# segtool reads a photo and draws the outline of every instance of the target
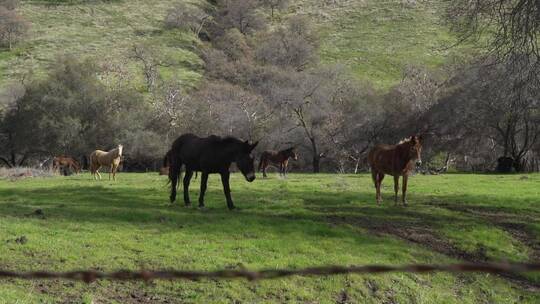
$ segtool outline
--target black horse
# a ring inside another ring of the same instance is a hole
[[[190,206],[191,204],[189,197],[189,184],[194,172],[202,171],[201,180],[201,186],[199,200],[199,207],[204,207],[204,197],[207,186],[208,175],[212,173],[220,173],[228,208],[231,210],[235,208],[230,193],[229,179],[230,175],[229,169],[232,163],[236,163],[238,167],[249,183],[255,180],[254,159],[250,154],[259,142],[251,144],[232,137],[223,138],[216,136],[210,136],[206,138],[202,138],[192,134],[184,134],[175,140],[170,150],[164,160],[164,165],[170,164],[169,173],[169,180],[171,184],[171,192],[170,197],[171,205],[176,199],[176,195],[177,187],[181,173],[181,167],[185,164],[185,174],[183,182],[184,190],[183,189],[185,206]]]

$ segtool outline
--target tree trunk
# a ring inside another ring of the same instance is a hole
[[[316,153],[313,157],[313,173],[319,173],[320,171],[320,156],[317,154]]]
[[[311,142],[313,157],[312,161],[313,169],[313,173],[319,173],[320,171],[320,159],[321,157],[317,146],[316,139],[313,137],[309,137],[310,142]]]
[[[513,166],[516,172],[520,173],[524,171],[525,165],[525,161],[521,158],[515,158],[513,164]]]

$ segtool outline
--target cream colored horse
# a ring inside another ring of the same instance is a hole
[[[123,146],[118,144],[118,147],[114,149],[107,152],[100,150],[95,150],[90,156],[90,169],[94,179],[101,178],[99,170],[102,166],[106,166],[110,167],[109,176],[110,181],[112,172],[113,180],[117,180],[115,178],[116,172],[120,163],[122,154]]]

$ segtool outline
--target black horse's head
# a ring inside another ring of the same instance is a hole
[[[237,166],[248,182],[251,182],[255,180],[255,174],[254,159],[251,155],[251,153],[257,145],[258,141],[251,145],[248,141],[245,141],[242,146],[241,153],[237,154],[236,161]]]

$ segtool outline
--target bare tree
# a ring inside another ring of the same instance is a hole
[[[488,48],[498,58],[504,62],[515,59],[514,53],[524,55],[529,60],[525,62],[521,60],[513,63],[536,66],[530,70],[530,75],[536,82],[540,81],[540,2],[536,0],[477,0],[473,1],[467,0],[448,0],[448,17],[454,28],[460,35],[462,41],[472,39],[478,41],[487,36],[489,44]],[[516,67],[517,70],[521,69],[521,65]]]
[[[516,73],[513,67],[515,59],[504,64],[498,64],[494,63],[488,66],[481,66],[466,69],[453,78],[448,85],[450,92],[437,103],[429,112],[431,123],[440,139],[450,142],[453,149],[457,149],[465,144],[471,155],[475,152],[493,161],[499,156],[512,158],[515,170],[519,172],[524,169],[527,156],[540,140],[540,95],[539,88],[530,82],[528,76],[531,71],[523,71]]]
[[[231,28],[236,28],[244,35],[253,33],[266,28],[266,19],[258,12],[259,4],[257,0],[218,0],[217,10],[214,17],[214,21],[212,29],[213,35],[215,37],[222,36],[223,32]]]
[[[318,59],[317,54],[318,40],[317,36],[308,20],[304,17],[295,16],[288,20],[286,26],[281,26],[274,31],[264,36],[256,51],[256,58],[264,64],[269,64],[281,66],[292,67],[299,71],[304,69],[311,63],[315,63]]]
[[[15,10],[11,10],[4,7],[0,5],[0,44],[6,46],[11,50],[13,46],[13,44],[22,39],[23,36],[25,35],[29,28],[28,22],[18,14]]]
[[[197,6],[183,2],[177,2],[173,7],[168,10],[165,19],[164,23],[166,28],[179,28],[186,29],[190,30],[198,36],[207,24],[212,21],[212,17],[204,10]]]
[[[144,77],[146,85],[148,91],[152,91],[157,86],[160,79],[159,68],[162,67],[170,67],[172,64],[163,59],[160,54],[156,53],[155,49],[150,46],[142,44],[134,45],[131,51],[131,57],[138,61],[142,64],[143,72]]]
[[[17,0],[0,0],[0,7],[3,7],[9,10],[15,10],[18,6],[19,5],[19,1]]]
[[[239,136],[246,139],[257,140],[264,134],[269,120],[271,116],[270,111],[260,95],[254,93],[246,90],[241,87],[220,81],[208,82],[201,91],[196,94],[198,102],[208,105],[208,110],[213,121],[214,133],[225,135],[232,135]]]
[[[288,0],[259,0],[263,6],[269,8],[271,11],[271,15],[272,19],[274,18],[274,14],[276,10],[282,10],[287,8],[289,4],[290,1]]]

